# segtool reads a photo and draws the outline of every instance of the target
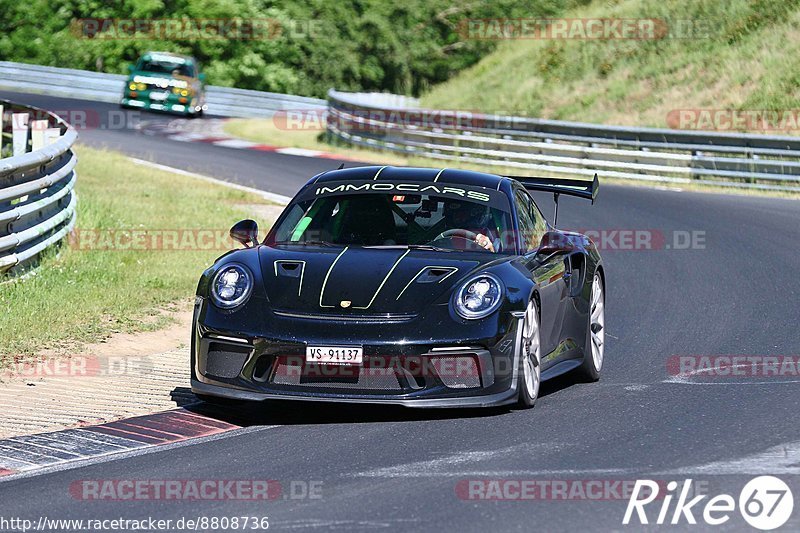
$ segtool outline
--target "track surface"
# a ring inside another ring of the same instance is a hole
[[[243,410],[251,430],[231,437],[0,483],[1,516],[76,518],[234,516],[270,516],[270,528],[365,530],[395,528],[406,531],[441,529],[446,531],[620,529],[626,501],[570,501],[508,502],[465,501],[456,496],[456,483],[465,479],[627,480],[647,477],[662,480],[693,478],[705,482],[711,492],[738,495],[745,481],[760,473],[778,474],[792,487],[797,504],[789,526],[797,531],[800,521],[800,385],[778,379],[671,382],[666,363],[671,355],[745,354],[750,355],[799,355],[800,269],[796,247],[800,239],[800,203],[794,201],[604,186],[596,207],[568,198],[562,200],[561,224],[569,228],[601,230],[657,230],[671,242],[674,231],[705,231],[705,248],[685,250],[603,250],[608,279],[606,361],[601,381],[595,384],[547,383],[535,410],[421,411],[380,407],[278,403]],[[334,161],[199,145],[148,137],[131,130],[97,130],[80,131],[82,143],[118,149],[138,157],[291,196],[315,172],[338,166]],[[82,502],[71,497],[67,487],[77,479],[277,479],[287,486],[291,480],[322,481],[322,498],[254,503],[231,501],[201,502]],[[115,106],[0,92],[1,97],[56,110],[87,109],[103,114]],[[722,530],[745,530],[743,518],[735,513]],[[784,451],[764,458],[758,455],[775,446]],[[141,115],[145,120],[170,120],[160,115]],[[538,202],[548,212],[551,203],[543,196]]]

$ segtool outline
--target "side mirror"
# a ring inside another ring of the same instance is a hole
[[[230,230],[230,235],[232,239],[242,244],[246,247],[251,247],[250,242],[254,246],[258,244],[258,225],[254,220],[246,219],[236,223]]]
[[[127,69],[129,73],[133,73],[135,69],[135,66],[131,64],[132,65],[128,65]]]
[[[199,73],[198,76],[199,81],[204,82],[205,82],[206,78],[206,77],[205,73]]]
[[[557,231],[549,231],[544,234],[541,240],[537,255],[541,255],[548,256],[559,253],[568,253],[574,250],[574,245],[570,239],[565,235]]]

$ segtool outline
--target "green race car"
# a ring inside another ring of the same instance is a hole
[[[205,76],[200,71],[200,64],[192,57],[165,52],[148,52],[139,59],[136,64],[129,67],[130,74],[125,86],[120,104],[122,107],[178,113],[193,117],[201,115],[207,108],[204,89]]]

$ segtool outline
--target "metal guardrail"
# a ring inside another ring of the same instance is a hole
[[[588,178],[599,172],[603,176],[621,179],[684,183],[696,183],[742,188],[800,192],[800,137],[758,135],[612,126],[455,111],[428,110],[406,105],[376,104],[374,96],[330,90],[328,94],[327,132],[334,137],[355,145],[437,159],[458,161],[505,168],[518,168],[548,175],[582,175]]]
[[[75,129],[55,115],[47,111],[0,100],[0,274],[22,270],[35,263],[42,252],[58,243],[67,236],[75,225],[77,196],[74,191],[77,176],[75,169],[77,159],[71,148],[77,137]]]
[[[0,61],[0,89],[13,90],[111,103],[116,103],[120,101],[127,77],[123,75],[101,73],[88,71]],[[214,86],[206,86],[206,98],[209,114],[231,117],[270,117],[276,110],[291,109],[324,109],[326,105],[325,100],[282,94]]]

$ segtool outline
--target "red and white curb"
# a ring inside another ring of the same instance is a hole
[[[203,415],[181,408],[92,426],[31,435],[13,437],[0,440],[0,480],[47,468],[67,467],[71,464],[104,457],[111,457],[128,452],[211,437],[243,428],[244,426]]]
[[[347,161],[357,161],[359,160],[338,154],[317,150],[299,148],[274,146],[245,140],[233,137],[224,132],[223,125],[227,119],[208,119],[200,121],[193,121],[185,119],[177,119],[167,122],[145,122],[139,125],[138,129],[145,134],[163,136],[173,141],[203,143],[227,148],[279,153],[286,155]]]

